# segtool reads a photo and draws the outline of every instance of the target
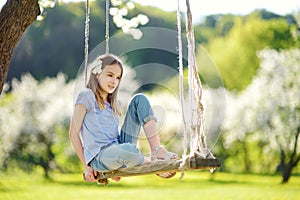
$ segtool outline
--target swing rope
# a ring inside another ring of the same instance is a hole
[[[181,22],[180,5],[179,0],[177,0],[177,21],[178,39],[178,51],[179,55],[178,59],[179,67],[179,84],[180,98],[181,112],[183,124],[183,136],[184,134],[183,143],[183,155],[186,155],[187,153],[187,146],[188,142],[187,138],[186,121],[184,110],[184,93],[183,76],[184,78],[183,71],[183,59],[182,46],[181,27]]]
[[[184,105],[184,96],[183,73],[183,59],[182,46],[182,42],[181,31],[182,33],[181,25],[181,21],[180,4],[180,0],[177,0],[177,13],[176,11],[177,17],[177,31],[178,47],[178,51],[179,57],[178,55],[178,60],[179,70],[178,68],[179,74],[179,92],[180,102],[181,112],[183,124],[183,139],[182,143],[183,147],[183,152],[182,157],[185,158],[186,158],[187,154],[188,146],[187,125],[185,116]],[[183,177],[185,168],[188,168],[185,166],[181,166],[182,172],[180,179],[181,178]]]
[[[203,116],[204,108],[202,102],[202,86],[201,82],[199,78],[197,65],[196,60],[195,49],[194,32],[192,22],[192,17],[189,0],[186,0],[187,13],[186,14],[186,32],[188,44],[188,75],[189,95],[191,120],[190,123],[191,131],[190,148],[191,154],[194,154],[197,150],[201,152],[203,148],[207,148],[206,137],[204,133],[204,123]]]
[[[109,20],[110,22],[109,17],[110,1],[111,0],[106,0],[106,18],[105,16],[106,24],[106,31],[105,35],[106,41],[106,51],[105,51],[107,55],[109,52],[109,33],[110,35],[109,30]]]
[[[90,17],[89,19],[90,15],[90,7],[89,0],[86,0],[86,11],[85,28],[85,40],[84,57],[84,69],[85,71],[84,82],[86,86],[87,82],[86,84],[87,79],[87,68],[88,62],[89,46],[89,25]]]
[[[191,133],[191,142],[190,146],[191,150],[191,155],[198,151],[202,152],[207,149],[207,145],[206,136],[204,130],[204,108],[202,102],[202,85],[199,77],[197,65],[196,61],[195,48],[194,32],[192,22],[192,17],[189,0],[186,0],[187,13],[186,16],[186,27],[188,46],[188,65],[189,73],[188,77],[189,87],[189,94],[191,110],[191,120],[190,124],[192,132]]]
[[[188,45],[187,44],[188,52],[188,85],[189,103],[190,109],[189,107],[190,119],[189,123],[190,141],[190,151],[189,155],[186,154],[188,146],[187,143],[188,137],[184,129],[184,136],[183,140],[184,152],[182,156],[182,162],[180,166],[181,172],[182,170],[181,179],[184,175],[184,171],[191,168],[190,163],[191,163],[191,159],[195,159],[195,157],[204,159],[209,158],[215,158],[207,147],[206,136],[204,130],[204,117],[203,119],[204,108],[202,102],[202,85],[198,74],[198,70],[196,61],[195,48],[194,32],[192,22],[192,17],[189,0],[186,0],[186,33]],[[182,34],[181,33],[180,22],[177,21],[178,31],[178,35]],[[183,59],[182,58],[182,49],[181,51],[182,45],[179,45],[179,58]],[[180,9],[178,0],[177,16],[177,20],[180,20],[179,15]],[[183,97],[183,91],[184,90],[180,89],[180,97]],[[179,59],[179,65],[181,65],[182,60]],[[185,124],[184,115],[182,117]],[[178,43],[181,43],[178,38]],[[182,87],[180,83],[180,88]]]
[[[84,59],[84,68],[85,72],[84,81],[85,85],[87,84],[87,80],[88,72],[87,68],[88,66],[89,45],[89,32],[90,14],[90,4],[89,0],[86,0],[86,9],[85,29],[85,37]],[[106,25],[105,36],[106,41],[105,52],[107,54],[109,54],[109,34],[110,36],[109,29],[109,14],[110,4],[110,0],[106,0],[105,19],[105,27]]]

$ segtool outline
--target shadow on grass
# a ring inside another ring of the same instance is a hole
[[[106,188],[133,188],[137,189],[140,188],[157,189],[161,189],[161,187],[164,187],[165,189],[169,188],[173,188],[178,186],[178,184],[187,185],[188,185],[192,182],[188,181],[183,181],[179,179],[180,175],[175,175],[177,176],[170,179],[164,179],[157,176],[153,174],[154,175],[148,175],[129,177],[124,177],[118,182],[109,179],[109,183],[106,187],[102,184],[97,184],[97,182],[87,182],[81,179],[71,180],[65,179],[67,178],[61,179],[57,177],[48,182],[52,182],[53,184],[57,184],[67,186],[84,187],[91,188],[89,187]]]
[[[180,180],[177,176],[171,179],[161,179],[157,177],[139,177],[139,180],[130,181],[128,182],[126,177],[121,180],[120,182],[116,182],[112,180],[109,180],[109,184],[105,187],[105,186],[101,184],[97,184],[96,182],[89,182],[73,180],[52,180],[52,182],[56,184],[60,184],[65,186],[70,185],[68,186],[84,187],[110,188],[146,188],[144,187],[151,188],[155,188],[159,189],[161,185],[165,188],[171,188],[179,186],[182,187],[190,187],[191,185],[196,187],[203,186],[203,187],[215,185],[215,186],[222,185],[230,185],[234,184],[238,185],[243,184],[256,184],[247,181],[237,180],[232,179],[228,180],[211,179],[209,178],[205,179],[201,178],[197,179],[198,178],[188,179],[190,178]]]
[[[108,185],[106,186],[102,185],[104,184],[99,184],[95,182],[76,181],[75,181],[53,181],[57,184],[64,185],[64,186],[81,187],[85,187],[92,188],[90,187],[101,188],[108,188],[106,187],[113,188],[119,188],[138,187],[138,185],[129,184],[125,184],[120,182],[115,183],[111,183],[114,181],[109,181]]]
[[[90,187],[97,188],[108,188],[106,187],[113,188],[135,188],[144,187],[146,184],[144,182],[138,181],[136,183],[133,181],[129,181],[131,182],[126,181],[126,177],[121,179],[119,182],[109,179],[108,181],[109,181],[107,186],[102,185],[104,184],[99,184],[96,182],[87,182],[82,179],[71,180],[61,179],[60,181],[60,179],[56,177],[56,178],[49,180],[46,181],[49,183],[50,183],[67,186],[78,187],[83,187],[92,188]]]

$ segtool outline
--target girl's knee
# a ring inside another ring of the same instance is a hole
[[[148,103],[149,102],[147,97],[143,94],[141,93],[137,93],[139,94],[134,95],[132,99],[132,102],[147,102]]]

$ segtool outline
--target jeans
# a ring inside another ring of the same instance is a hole
[[[136,146],[140,132],[141,127],[146,123],[151,120],[156,120],[149,102],[147,98],[142,94],[137,94],[131,99],[118,139],[118,144],[116,143],[112,144],[105,148],[101,150],[97,156],[90,162],[90,166],[95,170],[101,172],[109,171],[127,167],[131,167],[141,165],[144,161],[144,157],[143,155]]]

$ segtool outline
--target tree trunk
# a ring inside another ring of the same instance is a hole
[[[7,0],[7,3],[3,7],[0,13],[0,94],[2,90],[7,76],[9,68],[10,62],[13,55],[14,50],[18,42],[28,26],[36,19],[40,12],[38,2],[38,0]]]
[[[282,183],[287,183],[291,175],[291,174],[293,167],[290,165],[286,165],[283,167],[282,174]]]
[[[300,160],[300,155],[298,154],[297,153],[297,147],[300,134],[300,127],[298,127],[295,135],[295,139],[292,152],[288,163],[285,163],[285,154],[281,147],[281,161],[283,164],[282,179],[282,183],[287,183],[291,175],[293,168],[296,167]]]
[[[249,157],[248,146],[247,148],[247,143],[248,142],[244,141],[242,142],[244,154],[245,173],[246,171],[247,173],[251,171],[251,162]]]

